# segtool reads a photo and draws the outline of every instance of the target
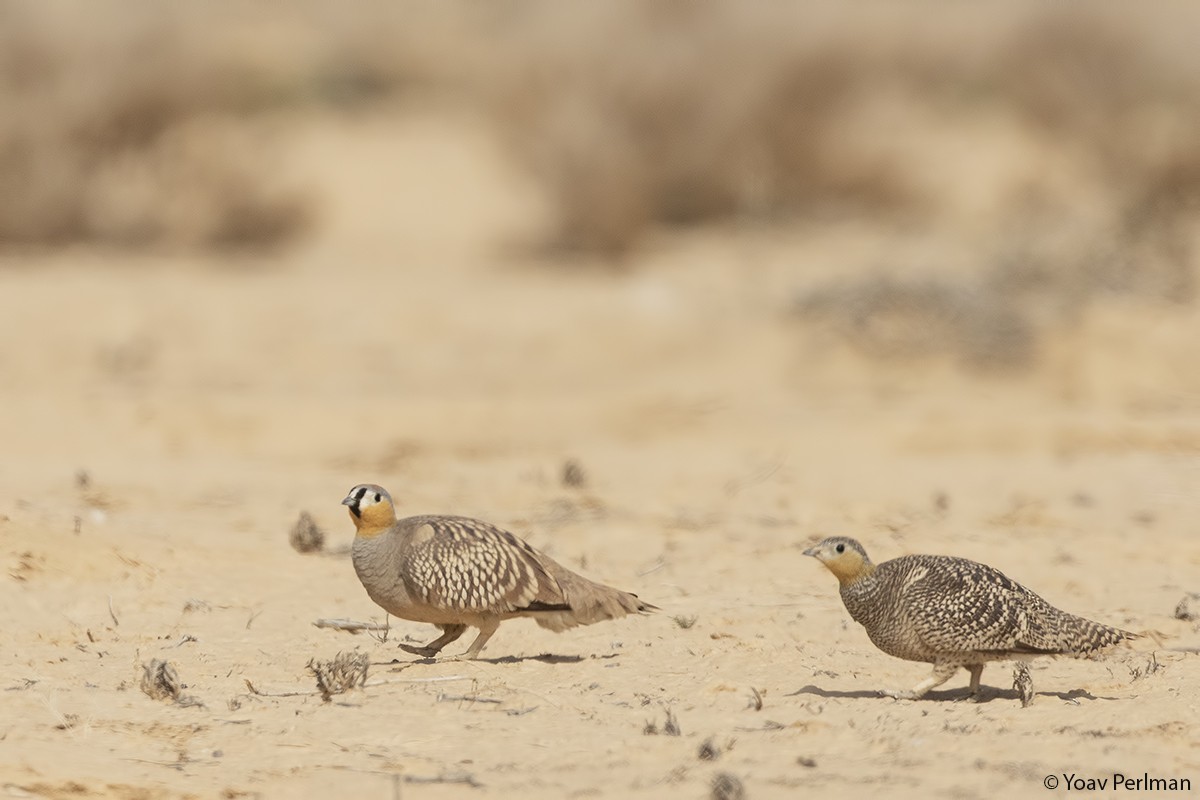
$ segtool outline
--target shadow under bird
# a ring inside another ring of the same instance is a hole
[[[658,610],[633,594],[593,582],[565,568],[513,534],[483,521],[460,516],[428,515],[397,519],[391,495],[377,484],[356,485],[344,500],[357,530],[351,555],[357,575],[372,600],[391,615],[412,621],[433,623],[443,634],[422,648],[404,648],[429,658],[460,637],[471,626],[480,632],[463,657],[476,659],[503,620],[529,616],[541,626],[557,632],[573,627]]]
[[[1113,645],[1138,635],[1063,612],[991,566],[961,558],[931,555],[906,555],[875,565],[859,542],[849,537],[829,537],[803,552],[820,560],[839,580],[842,599],[852,618],[863,626],[872,642],[884,652],[902,659],[932,663],[933,673],[909,691],[882,691],[883,695],[901,699],[916,699],[950,679],[961,666],[970,672],[970,694],[978,699],[982,670],[989,661],[1024,660],[1040,656],[1092,657]]]

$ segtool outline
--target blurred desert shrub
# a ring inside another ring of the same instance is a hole
[[[1184,267],[1200,190],[1200,54],[1189,34],[1200,15],[1184,3],[1142,8],[1134,15],[1121,4],[898,4],[625,2],[589,4],[542,2],[513,6],[492,24],[494,65],[486,77],[486,97],[512,149],[542,183],[556,210],[554,245],[610,253],[626,252],[655,227],[731,219],[772,222],[863,215],[910,225],[935,224],[950,199],[930,191],[925,173],[949,168],[891,145],[893,136],[924,128],[932,136],[971,135],[971,120],[994,120],[1041,144],[1077,169],[1100,212],[1082,238],[1113,250],[1067,279],[1169,295],[1191,290],[1192,277]],[[1071,202],[1048,181],[1026,185],[995,222],[1036,243],[1055,236],[1055,218],[1074,217]],[[1012,282],[1044,279],[1036,254],[1009,275]],[[1149,275],[1135,265],[1151,249],[1159,258]]]
[[[264,139],[247,130],[241,117],[264,101],[261,88],[248,79],[247,47],[236,48],[209,19],[189,19],[177,4],[18,2],[0,4],[0,243],[50,245],[89,241],[129,246],[265,245],[287,239],[306,225],[309,210],[300,195],[272,183],[270,151]]]
[[[0,4],[0,246],[28,245],[49,246],[86,242],[132,247],[263,247],[289,241],[316,221],[320,199],[313,188],[288,185],[280,171],[279,135],[305,120],[296,114],[317,109],[343,113],[388,102],[397,95],[427,87],[461,87],[474,36],[458,11],[433,4],[370,2],[351,7],[322,0],[300,0],[286,4],[225,0],[197,3],[109,0],[15,0]]]
[[[855,142],[848,125],[872,81],[886,81],[895,53],[858,40],[852,16],[822,5],[617,2],[591,5],[540,3],[525,6],[522,14],[504,21],[499,67],[488,87],[492,111],[513,150],[544,186],[557,213],[551,245],[614,254],[629,250],[654,226],[688,224],[745,216],[776,219],[832,206],[875,210],[912,201],[895,168]]]
[[[619,256],[664,227],[709,223],[815,225],[842,219],[936,239],[966,218],[957,212],[964,184],[983,183],[974,193],[993,195],[959,240],[974,236],[974,262],[919,278],[909,264],[882,264],[866,279],[834,277],[797,298],[799,316],[818,321],[873,357],[904,358],[950,354],[972,368],[1010,369],[1032,361],[1042,328],[1068,320],[1099,296],[1114,295],[1171,303],[1194,300],[1200,213],[1200,54],[1189,33],[1200,20],[1197,7],[1173,2],[1131,15],[1121,4],[856,4],[615,2],[593,5],[530,3],[493,22],[495,64],[481,90],[511,149],[542,184],[556,215],[549,245]],[[998,182],[986,167],[977,178],[970,162],[1001,163],[1006,156],[1025,173]],[[943,159],[936,143],[950,143],[954,150]]]
[[[965,293],[999,287],[1009,295],[1112,290],[1175,298],[1193,291],[1191,262],[1200,179],[1200,56],[1192,38],[1200,13],[1182,1],[1129,10],[1124,4],[956,3],[933,0],[909,3],[647,2],[366,2],[352,6],[319,0],[289,3],[18,0],[0,5],[0,243],[108,242],[125,245],[252,246],[287,241],[317,220],[316,197],[282,182],[274,143],[280,127],[303,123],[297,112],[319,108],[338,115],[415,96],[469,107],[484,115],[545,192],[552,215],[546,245],[612,255],[636,249],[656,228],[733,221],[772,225],[850,217],[935,231],[954,202],[929,176],[957,168],[897,142],[970,138],[981,120],[1012,130],[1068,165],[1077,179],[1070,189],[1035,177],[995,206],[994,237],[1007,243],[989,256],[992,273]]]

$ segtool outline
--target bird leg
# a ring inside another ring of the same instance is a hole
[[[977,703],[981,702],[982,696],[980,689],[980,678],[985,664],[970,664],[965,666],[968,670],[970,674],[970,681],[968,694],[955,700],[960,701],[970,700]]]
[[[435,656],[447,645],[460,638],[468,626],[461,624],[437,625],[443,632],[441,636],[426,645],[419,647],[415,647],[401,644],[402,649],[415,654],[430,658]]]
[[[473,660],[477,658],[491,636],[495,633],[499,626],[499,620],[489,620],[479,625],[479,634],[469,648],[461,657],[466,660]]]
[[[424,649],[431,651],[431,654],[436,654],[447,645],[457,640],[466,631],[467,626],[463,624],[449,624],[438,626],[444,633],[435,640],[424,646]]]
[[[967,666],[970,674],[970,679],[969,690],[972,697],[978,699],[980,695],[980,682],[982,673],[984,668],[984,664],[972,664]]]
[[[960,665],[956,664],[935,663],[931,676],[920,682],[911,690],[884,690],[880,692],[885,696],[900,699],[914,700],[922,697],[930,690],[944,683],[956,673]],[[973,672],[973,683],[977,683],[977,675]],[[982,673],[982,665],[979,665],[979,672]]]

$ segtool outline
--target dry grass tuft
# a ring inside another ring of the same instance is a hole
[[[670,708],[666,708],[666,717],[663,729],[664,735],[673,736],[681,736],[681,731],[677,719]]]
[[[697,754],[698,759],[704,761],[715,761],[722,755],[723,751],[721,747],[716,744],[713,737],[709,737],[699,747]]]
[[[736,776],[727,772],[720,772],[713,776],[710,785],[710,797],[714,800],[744,800],[746,793],[742,781]]]
[[[177,670],[173,664],[164,660],[154,659],[142,665],[142,673],[140,684],[141,690],[153,700],[169,700],[181,706],[203,706],[203,703],[194,697],[181,693],[186,686],[182,683]]]
[[[563,463],[561,471],[561,482],[563,486],[571,488],[582,488],[587,482],[587,475],[581,463],[576,459],[568,459]]]
[[[170,699],[175,701],[180,695],[182,685],[176,669],[170,662],[156,659],[142,665],[143,672],[140,685],[143,692],[153,699],[158,700]]]
[[[672,711],[669,707],[665,709],[666,715],[665,721],[661,733],[662,735],[673,736],[681,736],[681,731],[677,719]],[[643,727],[643,735],[660,735],[660,730],[656,722],[652,720],[648,720]]]
[[[304,553],[318,552],[323,549],[327,535],[316,523],[312,516],[306,511],[301,511],[298,519],[289,533],[289,541],[291,545],[297,552]]]
[[[1032,704],[1035,698],[1031,673],[1028,665],[1024,662],[1017,662],[1014,667],[1013,678],[1013,687],[1017,694],[1023,708],[1027,707]]]
[[[367,654],[339,652],[333,660],[319,661],[311,658],[306,667],[315,676],[318,690],[325,702],[330,702],[333,695],[345,693],[356,687],[363,686],[367,678],[370,662]]]

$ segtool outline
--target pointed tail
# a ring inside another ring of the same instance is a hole
[[[658,611],[657,607],[641,600],[636,595],[591,581],[555,564],[552,573],[559,584],[569,610],[541,612],[531,615],[540,626],[557,632],[580,625],[588,625],[633,614],[643,614]]]

